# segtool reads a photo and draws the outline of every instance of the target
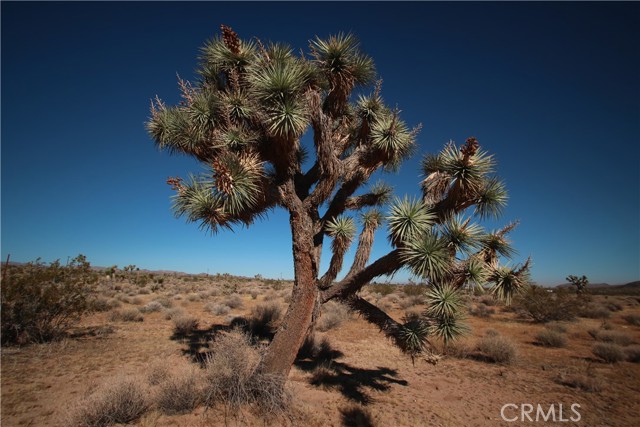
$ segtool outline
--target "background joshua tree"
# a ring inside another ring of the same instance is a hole
[[[311,40],[308,54],[294,52],[289,46],[278,43],[263,45],[259,39],[243,40],[231,29],[221,25],[222,34],[202,46],[197,80],[194,84],[177,78],[183,99],[178,106],[167,106],[157,97],[152,103],[147,129],[158,146],[170,152],[190,155],[206,166],[207,172],[187,179],[171,178],[167,181],[176,192],[172,202],[176,214],[211,231],[250,224],[276,206],[289,211],[295,280],[291,303],[263,361],[262,371],[286,376],[303,341],[313,325],[321,304],[338,299],[379,327],[386,336],[412,356],[425,350],[430,334],[450,341],[463,331],[459,289],[467,283],[483,284],[492,281],[494,294],[507,300],[527,282],[528,262],[517,268],[500,267],[498,259],[514,254],[506,236],[516,224],[488,234],[471,219],[498,215],[508,199],[503,183],[492,175],[495,162],[471,137],[460,148],[450,141],[439,154],[427,156],[423,163],[422,199],[396,198],[390,204],[386,218],[377,208],[390,202],[391,187],[378,183],[367,191],[358,193],[377,169],[394,170],[413,152],[420,126],[410,129],[400,117],[400,112],[384,104],[372,59],[361,52],[354,36],[345,34]],[[376,306],[358,296],[358,292],[374,278],[395,272],[405,266],[434,285],[428,296],[429,308],[423,316],[412,316],[399,323]],[[373,262],[369,260],[375,232],[386,219],[391,251]],[[355,257],[345,277],[336,282],[347,251],[357,234],[356,217],[361,225]],[[320,273],[320,260],[326,237],[331,240],[332,257],[327,272]],[[313,146],[305,147],[300,138],[311,130]],[[303,171],[306,158],[313,154],[312,166]]]
[[[582,275],[584,276],[578,277],[573,275],[569,275],[566,279],[571,285],[575,286],[577,295],[582,295],[586,290],[587,286],[589,282],[586,276]]]

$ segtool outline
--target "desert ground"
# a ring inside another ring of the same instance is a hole
[[[290,374],[286,387],[291,399],[284,411],[265,414],[250,406],[234,408],[224,404],[202,405],[196,400],[191,410],[173,411],[159,404],[146,406],[144,413],[129,425],[142,426],[442,426],[497,426],[518,425],[635,426],[640,418],[640,367],[637,362],[640,339],[640,297],[620,295],[591,297],[604,314],[562,323],[535,323],[515,309],[497,303],[488,295],[469,295],[468,336],[445,349],[441,342],[434,341],[436,364],[419,357],[413,361],[395,347],[374,327],[339,305],[328,305],[319,319],[314,341],[323,351],[300,356]],[[158,391],[167,372],[199,372],[213,339],[228,332],[232,323],[255,316],[260,306],[285,308],[293,285],[289,282],[226,276],[195,276],[168,274],[144,285],[109,279],[101,280],[99,310],[83,316],[64,339],[49,343],[2,347],[2,426],[69,426],[80,407],[88,405],[101,386],[122,377],[135,380],[150,396]],[[365,287],[365,298],[387,308],[394,318],[401,319],[407,312],[425,309],[420,295],[407,295],[402,286]],[[594,344],[617,342],[628,355],[626,359],[609,364],[592,352]],[[528,404],[548,410],[553,405],[556,422],[521,420],[521,406]],[[479,342],[496,336],[509,344],[507,357],[497,359]],[[538,335],[551,330],[563,338],[558,347],[543,344]],[[508,423],[500,414],[506,404],[505,417],[518,420]],[[562,404],[564,415],[557,414]]]

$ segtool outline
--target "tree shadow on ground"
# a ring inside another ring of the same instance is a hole
[[[396,370],[384,367],[378,367],[374,369],[359,368],[336,360],[344,355],[340,352],[331,348],[326,341],[322,341],[316,351],[311,353],[305,350],[305,346],[302,347],[295,362],[295,366],[306,372],[311,372],[310,384],[319,387],[337,390],[348,399],[366,406],[373,401],[372,397],[366,392],[370,390],[385,391],[390,389],[392,384],[406,386],[409,382],[397,378],[399,374]]]
[[[294,363],[301,370],[311,373],[310,384],[319,387],[337,390],[350,400],[365,405],[371,403],[372,399],[367,390],[386,391],[390,389],[392,384],[407,386],[408,382],[399,378],[396,370],[384,367],[379,367],[372,369],[359,368],[337,360],[345,355],[341,352],[332,348],[326,339],[317,342],[307,339],[300,350]],[[229,325],[215,324],[207,329],[196,329],[180,334],[175,332],[170,338],[187,345],[182,351],[184,355],[188,356],[196,363],[204,365],[210,353],[210,343],[218,334],[239,329],[249,334],[255,342],[269,342],[273,337],[273,332],[267,328],[255,327],[255,324],[242,317],[237,317]]]

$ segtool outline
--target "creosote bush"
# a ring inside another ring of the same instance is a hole
[[[575,319],[580,308],[581,302],[574,294],[563,288],[556,288],[552,290],[536,286],[529,286],[519,300],[519,303],[527,314],[536,322],[563,321]]]
[[[140,310],[134,307],[122,308],[124,309],[116,310],[111,312],[109,318],[111,321],[134,322],[142,322],[144,319],[144,317],[140,311]]]
[[[350,313],[348,308],[342,304],[333,301],[323,305],[322,313],[316,324],[316,328],[318,331],[325,332],[331,329],[333,329],[341,325],[346,320],[350,319]]]
[[[1,335],[3,344],[42,342],[58,338],[67,330],[69,326],[83,314],[91,309],[95,293],[94,285],[98,277],[91,269],[90,264],[83,255],[79,255],[65,266],[56,261],[46,265],[38,260],[22,265],[2,265],[1,300]]]
[[[158,381],[158,386],[156,391],[155,400],[156,406],[162,413],[169,414],[178,414],[191,412],[197,405],[201,399],[202,389],[200,383],[200,373],[198,368],[186,362],[184,362],[169,369],[166,376]]]

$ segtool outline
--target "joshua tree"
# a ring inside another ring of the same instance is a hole
[[[574,286],[575,286],[577,295],[582,295],[586,290],[587,286],[589,282],[586,276],[582,275],[584,276],[579,277],[572,275],[570,275],[565,279]]]
[[[310,41],[309,52],[298,54],[285,44],[240,39],[234,31],[223,25],[221,37],[215,37],[202,46],[197,81],[193,84],[177,77],[183,100],[176,106],[167,106],[157,97],[152,103],[147,129],[158,147],[171,152],[192,156],[206,166],[207,172],[187,179],[171,178],[167,181],[176,192],[172,202],[176,214],[213,232],[241,224],[248,226],[277,206],[289,212],[295,280],[291,303],[263,361],[262,371],[287,376],[297,352],[314,323],[321,305],[331,300],[341,301],[375,325],[400,348],[413,355],[427,348],[430,334],[450,340],[463,330],[458,289],[468,283],[484,284],[493,281],[493,292],[507,300],[527,282],[528,264],[513,268],[499,267],[498,258],[514,254],[506,235],[515,225],[487,234],[472,219],[498,215],[507,201],[505,186],[493,175],[495,161],[471,137],[460,148],[450,141],[439,154],[427,156],[423,163],[422,198],[390,198],[393,189],[378,182],[367,191],[360,190],[376,170],[395,170],[414,150],[419,127],[410,128],[400,117],[400,111],[384,104],[372,59],[360,51],[356,38],[348,33]],[[393,273],[405,267],[434,286],[429,294],[430,307],[424,316],[407,318],[402,324],[357,294],[365,285],[377,277]],[[375,261],[369,262],[375,232],[386,219],[391,250]],[[347,251],[356,234],[356,214],[361,227],[354,259],[345,276],[336,282]],[[326,238],[331,240],[332,255],[328,269],[321,275],[320,261]],[[388,214],[384,216],[379,208],[388,204]]]

